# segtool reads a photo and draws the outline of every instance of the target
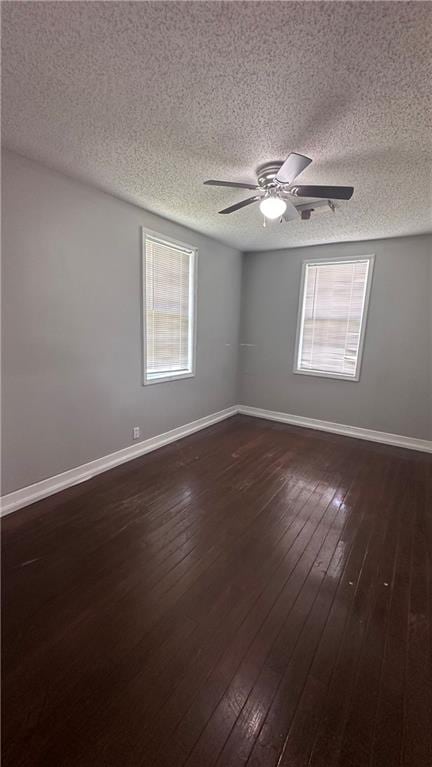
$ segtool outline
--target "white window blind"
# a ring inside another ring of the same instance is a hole
[[[194,290],[196,250],[144,233],[144,335],[145,383],[160,380],[191,376],[194,371]]]
[[[358,380],[372,268],[372,257],[362,257],[349,260],[337,260],[326,262],[304,262],[303,268],[302,290],[297,338],[297,354],[296,371],[305,373]]]

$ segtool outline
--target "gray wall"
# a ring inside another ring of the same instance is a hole
[[[238,384],[239,402],[251,406],[426,439],[432,438],[432,290],[432,236],[422,236],[245,254],[243,258],[243,280],[241,342],[255,345],[241,348]],[[360,382],[344,381],[294,374],[293,367],[301,266],[304,258],[376,253]]]
[[[3,155],[2,307],[3,353],[2,427],[3,493],[7,493],[132,444],[132,427],[139,425],[144,439],[237,403],[427,439],[432,438],[432,236],[426,236],[248,254],[243,255],[243,284],[240,253],[227,247],[7,151]],[[359,383],[296,375],[292,373],[301,263],[307,257],[376,253],[362,371]],[[196,379],[141,386],[140,231],[142,225],[199,247],[198,290],[198,350]],[[241,340],[254,346],[238,348],[240,297],[242,305]]]
[[[236,403],[236,376],[241,275],[241,255],[234,250],[61,175],[8,151],[3,156],[3,417],[3,494],[130,445],[133,426],[139,425],[144,439],[227,407]],[[141,381],[140,284],[141,225],[199,247],[197,377],[187,380],[142,387]]]

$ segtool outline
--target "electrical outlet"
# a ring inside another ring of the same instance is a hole
[[[133,427],[133,439],[135,440],[140,438],[140,427]]]

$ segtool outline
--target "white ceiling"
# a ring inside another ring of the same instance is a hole
[[[422,233],[431,230],[431,43],[432,6],[431,2],[203,2],[3,2],[3,140],[8,147],[148,209],[245,250],[261,249]],[[255,167],[268,160],[284,159],[290,151],[302,152],[315,160],[301,177],[301,183],[355,185],[354,199],[340,205],[336,215],[325,214],[309,222],[273,224],[264,230],[257,205],[227,216],[219,216],[217,211],[253,193],[202,186],[202,181],[209,177],[255,182]]]

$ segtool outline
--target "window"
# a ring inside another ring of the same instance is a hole
[[[359,380],[361,358],[373,265],[373,256],[363,256],[344,260],[338,259],[326,261],[307,261],[303,263],[298,324],[297,331],[295,372],[300,373],[352,380]]]
[[[197,251],[192,248],[147,232],[143,232],[143,253],[144,373],[145,384],[194,376],[195,338],[195,288]]]

